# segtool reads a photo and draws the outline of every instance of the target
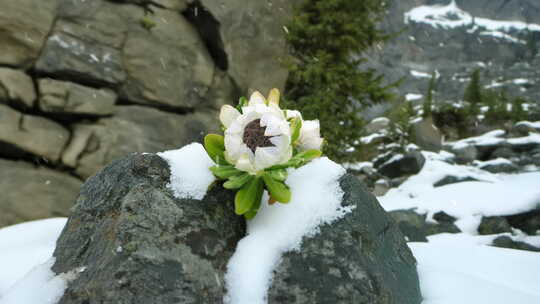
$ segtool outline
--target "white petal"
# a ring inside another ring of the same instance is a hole
[[[268,113],[261,117],[261,126],[266,128],[264,136],[277,136],[282,134],[282,124],[287,122],[283,120],[282,120],[275,116]]]
[[[257,104],[261,104],[265,105],[266,104],[266,100],[265,98],[260,92],[256,91],[251,95],[248,105],[251,106],[253,106]]]
[[[319,137],[313,137],[306,139],[307,140],[301,142],[299,146],[300,150],[311,150],[313,149],[320,150],[322,146],[323,142],[323,138]]]
[[[300,112],[296,110],[286,110],[286,118],[289,119],[299,117],[301,120],[302,118],[302,116]]]
[[[228,128],[233,121],[241,115],[239,111],[233,107],[229,105],[223,105],[221,108],[220,115],[219,113],[219,118],[222,124],[227,128]]]
[[[270,167],[279,163],[281,158],[280,152],[278,148],[274,147],[257,147],[255,154],[255,166],[258,171]]]
[[[256,174],[257,171],[253,165],[248,154],[246,153],[242,155],[241,155],[239,159],[237,161],[235,165],[235,168],[241,171],[244,171],[252,174]]]
[[[225,146],[226,151],[229,153],[230,158],[234,160],[235,162],[239,157],[242,152],[243,154],[243,149],[242,145],[245,145],[242,140],[242,137],[238,134],[228,134],[226,133],[224,138]]]
[[[280,93],[278,89],[277,88],[273,88],[270,92],[268,98],[268,102],[270,105],[274,105],[279,106],[280,97]]]
[[[323,140],[320,136],[320,124],[318,120],[312,120],[308,121],[303,121],[302,127],[300,132],[299,145],[300,150],[305,150],[316,149],[320,150],[323,142]]]

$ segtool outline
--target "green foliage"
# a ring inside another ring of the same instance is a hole
[[[287,28],[287,38],[291,51],[291,59],[287,62],[290,73],[286,87],[286,107],[301,110],[305,119],[319,119],[321,124],[321,133],[326,140],[325,153],[334,160],[342,162],[356,160],[354,153],[347,152],[348,147],[360,148],[359,138],[362,134],[362,129],[365,123],[359,115],[360,110],[366,106],[393,98],[388,89],[398,84],[384,85],[382,76],[371,69],[362,69],[358,67],[366,61],[362,54],[390,38],[376,26],[382,19],[388,3],[377,0],[352,1],[348,0],[305,0],[297,9],[296,14]]]
[[[436,74],[434,71],[430,80],[427,92],[423,102],[423,112],[422,117],[426,118],[432,116],[433,98],[433,92],[435,91],[436,83]]]
[[[486,122],[491,124],[501,122],[509,119],[509,113],[507,109],[508,100],[505,90],[499,91],[487,91],[485,101],[486,106],[488,106],[488,109],[485,114],[485,118]]]
[[[528,119],[528,115],[523,106],[523,104],[527,102],[524,98],[520,97],[517,97],[513,99],[511,112],[510,114],[512,121],[516,122]]]
[[[140,22],[143,27],[148,30],[150,30],[157,25],[157,23],[147,15],[146,15],[140,19]]]
[[[481,112],[479,108],[483,98],[482,95],[482,89],[480,79],[480,70],[476,69],[471,75],[471,79],[465,91],[463,99],[469,103],[469,108],[468,110],[471,115],[477,115]]]
[[[415,111],[411,101],[407,101],[402,99],[400,102],[396,102],[391,111],[386,114],[390,120],[389,136],[393,143],[397,143],[403,148],[410,142],[411,126],[411,120],[415,113]]]
[[[460,138],[468,137],[472,135],[472,131],[471,126],[473,126],[476,120],[476,115],[471,116],[468,108],[464,107],[458,107],[454,105],[445,103],[435,108],[432,114],[433,119],[436,126],[440,128],[446,133],[445,131],[450,129],[454,129],[458,133],[454,135],[456,135]]]

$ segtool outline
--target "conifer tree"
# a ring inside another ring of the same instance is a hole
[[[480,80],[480,70],[476,69],[471,75],[471,79],[465,91],[464,96],[464,100],[469,103],[469,114],[475,116],[479,114],[480,110],[480,105],[482,102],[482,90]]]
[[[373,0],[352,1],[348,0],[303,0],[287,29],[288,33],[287,37],[292,57],[289,63],[289,76],[286,88],[285,97],[287,106],[302,111],[305,119],[319,119],[321,123],[321,133],[327,141],[324,151],[328,156],[337,161],[353,161],[357,159],[354,153],[346,152],[353,148],[359,148],[360,144],[358,140],[361,136],[364,123],[359,113],[364,107],[392,98],[388,88],[396,84],[384,85],[383,78],[372,69],[361,68],[366,59],[363,54],[386,41],[390,37],[377,26],[382,19],[387,8],[387,1]]]
[[[426,95],[424,99],[423,106],[423,112],[422,116],[425,118],[432,116],[433,95],[434,89],[435,91],[436,79],[436,74],[437,73],[433,72],[431,77]]]

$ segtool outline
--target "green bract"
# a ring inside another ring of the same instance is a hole
[[[264,190],[268,191],[270,205],[275,202],[289,203],[292,196],[291,190],[286,183],[289,168],[297,168],[320,156],[323,140],[320,136],[319,124],[318,120],[303,121],[301,114],[297,111],[282,110],[279,106],[279,93],[278,89],[272,89],[267,99],[258,92],[253,93],[249,100],[241,98],[236,108],[228,105],[223,106],[220,113],[220,119],[223,125],[224,135],[212,134],[207,135],[204,140],[205,148],[209,156],[216,164],[209,169],[219,180],[223,180],[223,188],[237,191],[235,198],[235,212],[239,215],[243,215],[247,220],[255,217],[260,207]]]

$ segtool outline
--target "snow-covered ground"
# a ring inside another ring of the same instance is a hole
[[[476,231],[481,215],[508,215],[530,210],[540,203],[540,172],[531,172],[512,175],[499,175],[490,173],[474,167],[451,164],[447,162],[453,155],[446,152],[437,153],[423,152],[427,160],[421,172],[378,199],[386,210],[417,208],[417,212],[431,215],[440,210],[458,218],[457,225],[465,232],[456,234],[441,234],[428,237],[428,243],[408,243],[417,259],[424,304],[509,303],[531,304],[540,303],[540,253],[494,247],[488,246],[496,236],[478,236]],[[229,267],[229,289],[241,292],[229,294],[232,303],[246,302],[235,299],[253,296],[256,300],[264,296],[273,265],[281,253],[297,248],[302,235],[313,234],[320,222],[330,221],[345,214],[346,210],[341,211],[339,202],[332,199],[341,197],[336,189],[336,181],[344,170],[324,158],[294,172],[290,176],[294,193],[305,192],[309,197],[320,196],[320,201],[332,201],[331,207],[319,208],[320,212],[311,218],[293,216],[304,214],[301,203],[293,202],[285,207],[296,208],[294,212],[285,212],[288,216],[275,215],[276,208],[262,208],[258,218],[249,225],[250,235],[240,242],[236,255],[244,261],[255,249],[257,258],[266,253],[270,258],[263,268],[237,266],[232,258]],[[84,268],[65,274],[55,275],[50,269],[55,242],[65,224],[65,219],[50,219],[26,223],[0,229],[0,304],[16,303],[49,304],[55,303],[65,289],[66,284]],[[292,229],[299,232],[286,240],[261,248],[259,244],[267,244],[267,229]],[[260,275],[258,295],[239,290],[247,283],[241,280],[246,268],[250,272],[248,277],[251,282],[253,275]],[[436,187],[432,184],[449,175],[461,178],[470,177],[479,180]],[[321,176],[321,184],[328,185],[316,191],[304,191],[306,176]],[[516,232],[507,235],[535,246],[540,246],[540,236],[527,236]],[[276,217],[289,219],[285,226],[272,220]],[[208,176],[200,176],[201,185],[209,182]],[[186,150],[196,154],[199,149],[193,146]],[[169,163],[179,155],[168,154]],[[490,140],[498,140],[498,134],[493,133]],[[327,174],[319,174],[322,168]],[[257,242],[261,237],[265,242]],[[233,283],[241,287],[232,287]]]

